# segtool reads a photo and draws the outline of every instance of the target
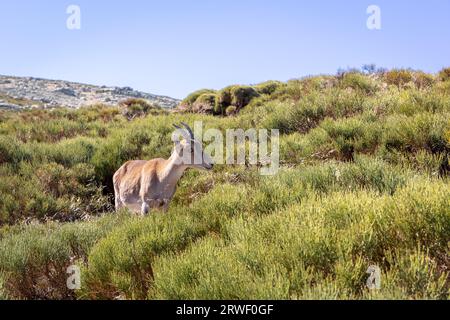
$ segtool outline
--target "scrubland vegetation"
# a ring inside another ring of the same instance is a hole
[[[167,112],[139,101],[128,101],[117,108],[94,106],[74,111],[65,109],[0,112],[0,299],[387,299],[448,299],[450,295],[450,190],[449,186],[450,120],[450,68],[434,75],[408,70],[377,71],[373,70],[340,72],[337,76],[308,77],[283,83],[272,81],[253,86],[232,86],[219,90],[199,90],[183,100],[178,113]],[[172,148],[170,137],[173,123],[184,121],[191,124],[201,119],[207,128],[280,128],[280,171],[276,176],[261,177],[256,167],[218,165],[212,172],[189,171],[181,181],[168,214],[156,213],[144,218],[134,216],[126,211],[113,213],[111,182],[114,171],[126,160],[169,156]],[[80,291],[68,291],[66,268],[74,263],[82,269],[82,286]],[[370,290],[366,287],[367,269],[372,264],[381,268],[381,290]]]

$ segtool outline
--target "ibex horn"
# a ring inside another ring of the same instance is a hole
[[[194,139],[195,138],[191,128],[186,123],[182,122],[181,123],[186,129],[189,133],[191,137],[191,139]]]

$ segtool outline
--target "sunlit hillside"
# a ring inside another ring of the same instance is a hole
[[[74,110],[61,108],[49,110],[0,111],[0,298],[19,299],[308,299],[447,299],[450,295],[450,184],[449,180],[450,126],[450,68],[434,75],[408,70],[346,70],[334,76],[317,76],[283,82],[272,81],[252,86],[235,85],[219,90],[201,90],[188,96],[174,112],[137,100],[131,100],[116,107],[97,105]],[[138,217],[125,210],[115,213],[113,205],[112,175],[125,162],[132,159],[149,159],[169,156],[173,147],[171,140],[172,124],[183,122],[202,121],[206,128],[280,129],[280,171],[274,176],[261,176],[257,165],[216,165],[213,171],[188,171],[180,181],[175,197],[167,214],[155,212],[146,217]],[[74,264],[81,267],[81,290],[67,289],[67,267]],[[368,266],[378,266],[381,271],[381,289],[369,290],[366,285]]]

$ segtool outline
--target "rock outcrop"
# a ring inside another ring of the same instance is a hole
[[[0,109],[9,109],[13,110],[23,108],[38,107],[49,108],[62,106],[66,107],[75,108],[96,104],[117,105],[122,101],[131,98],[145,99],[164,108],[174,108],[179,102],[179,100],[164,96],[156,95],[134,90],[129,87],[115,87],[99,86],[77,83],[59,80],[51,80],[29,77],[0,76]]]

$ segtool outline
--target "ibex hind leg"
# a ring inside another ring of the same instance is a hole
[[[116,184],[114,184],[115,200],[115,210],[118,211],[125,206],[120,197],[120,194],[118,188]]]
[[[116,195],[115,202],[115,210],[118,211],[122,208],[124,207],[124,205],[120,199],[119,199],[118,195]]]

